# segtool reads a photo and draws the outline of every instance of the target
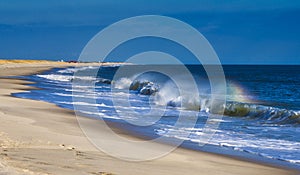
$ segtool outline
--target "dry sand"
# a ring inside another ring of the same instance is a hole
[[[101,152],[94,147],[83,134],[78,124],[75,116],[73,112],[45,102],[16,98],[11,96],[12,93],[25,91],[33,87],[26,86],[29,82],[14,79],[0,78],[0,174],[68,174],[77,175],[88,174],[105,174],[104,172],[115,174],[126,174],[130,175],[135,174],[151,175],[170,174],[195,174],[214,175],[218,174],[223,175],[254,175],[259,174],[263,175],[298,174],[299,172],[265,165],[257,163],[243,161],[233,158],[212,154],[199,152],[178,148],[174,151],[166,156],[155,160],[143,162],[129,162],[114,158]],[[65,63],[36,63],[32,64],[24,63],[7,63],[0,64],[0,76],[6,76],[32,74],[55,67],[62,67],[74,65]],[[123,137],[132,138],[132,137],[123,132],[119,132]],[[87,122],[96,122],[91,119],[83,119]]]

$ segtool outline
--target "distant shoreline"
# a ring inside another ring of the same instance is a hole
[[[12,59],[0,58],[0,65],[3,64],[46,64],[58,64],[56,63],[63,64],[78,64],[76,63],[85,64],[93,64],[101,66],[101,65],[118,64],[130,65],[132,63],[118,62],[94,62],[82,62],[75,60],[52,60],[40,59],[42,60],[34,59]],[[221,63],[222,66],[300,66],[300,64],[241,64],[225,63]],[[200,65],[202,64],[189,63],[185,65]],[[205,64],[208,66],[216,66],[216,64]],[[161,65],[159,64],[153,64],[156,65]]]
[[[125,64],[127,63],[117,62],[80,62],[73,60],[75,61],[61,61],[43,60],[35,60],[13,59],[0,59],[0,65],[3,64],[78,64],[97,64],[101,65],[106,64]]]

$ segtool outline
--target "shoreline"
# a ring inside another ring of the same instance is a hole
[[[0,162],[9,169],[12,169],[18,173],[37,174],[41,173],[50,174],[93,174],[101,172],[109,172],[115,174],[189,174],[197,174],[202,171],[205,174],[293,174],[297,174],[298,171],[251,162],[247,162],[233,157],[178,148],[167,156],[155,160],[144,162],[127,162],[109,156],[97,150],[86,138],[79,127],[73,112],[69,110],[61,108],[49,103],[27,99],[22,99],[13,97],[9,94],[31,89],[33,88],[25,85],[31,82],[15,79],[1,78],[1,76],[12,76],[33,74],[53,68],[58,67],[68,67],[73,65],[37,64],[33,65],[24,64],[12,65],[0,66],[0,79],[1,86],[0,95],[1,101],[8,102],[0,105],[0,134],[1,151]],[[127,138],[137,139],[122,130],[118,133]],[[94,120],[86,118],[86,122],[94,122]],[[21,110],[15,110],[15,106],[20,106]]]

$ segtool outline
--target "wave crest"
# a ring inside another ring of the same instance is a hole
[[[278,108],[252,104],[243,103],[235,102],[227,102],[224,113],[224,115],[236,117],[248,117],[254,119],[258,119],[264,121],[265,123],[286,124],[300,124],[300,111],[298,111],[283,109]]]

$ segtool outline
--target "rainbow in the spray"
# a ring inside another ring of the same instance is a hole
[[[229,82],[227,82],[227,101],[232,101],[246,103],[253,103],[254,101],[253,96],[248,92],[246,88],[245,88],[241,85],[235,82],[231,81]]]

